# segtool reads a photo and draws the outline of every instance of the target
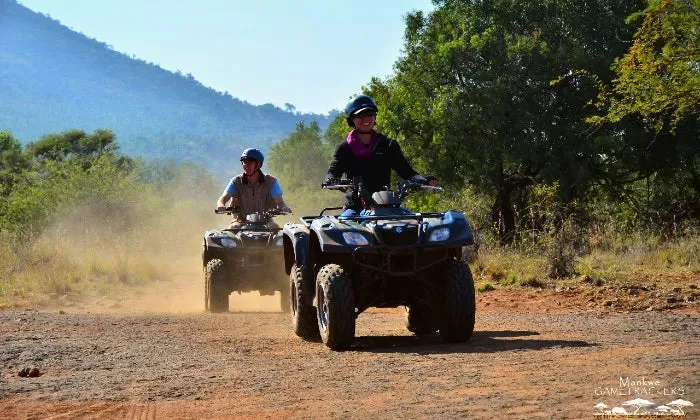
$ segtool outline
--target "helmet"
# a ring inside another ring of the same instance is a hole
[[[367,110],[371,110],[378,113],[378,108],[374,100],[370,96],[366,95],[359,95],[351,99],[346,106],[344,111],[346,119],[348,123],[352,128],[353,125],[351,119],[354,115]]]
[[[261,163],[264,161],[264,155],[258,149],[252,148],[248,148],[243,151],[241,155],[240,160],[248,159],[257,161]]]

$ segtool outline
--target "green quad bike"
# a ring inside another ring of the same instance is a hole
[[[204,233],[202,254],[205,282],[205,310],[211,312],[227,312],[229,308],[229,295],[233,292],[248,292],[257,290],[262,295],[273,296],[277,290],[281,294],[280,305],[283,312],[289,312],[289,294],[288,280],[283,271],[283,241],[280,227],[270,227],[273,216],[289,214],[275,209],[260,213],[254,213],[247,216],[245,223],[238,228],[226,228],[219,230],[209,230]],[[231,207],[221,211],[215,210],[217,214],[232,214],[238,211]],[[254,270],[255,276],[248,275],[248,270]]]
[[[357,216],[327,215],[327,211],[343,209],[339,207],[323,209],[318,216],[303,216],[300,223],[286,223],[283,229],[285,268],[289,275],[292,323],[295,334],[306,340],[321,340],[332,350],[347,350],[354,340],[356,317],[370,307],[386,308],[403,306],[407,308],[407,329],[417,335],[432,334],[437,330],[445,342],[466,342],[473,333],[476,313],[474,283],[469,267],[461,258],[462,247],[474,244],[470,224],[461,212],[414,213],[401,206],[403,199],[411,193],[423,189],[441,190],[441,188],[406,180],[399,188],[398,194],[388,190],[369,194],[364,194],[360,178],[350,181],[322,185],[323,189],[349,191],[361,198],[366,208]]]

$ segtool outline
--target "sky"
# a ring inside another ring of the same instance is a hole
[[[112,46],[116,50],[173,71],[191,74],[205,85],[256,105],[271,103],[282,108],[287,103],[294,105],[297,111],[325,114],[333,109],[342,109],[351,96],[360,92],[373,76],[385,78],[393,74],[393,65],[403,49],[404,18],[408,12],[419,10],[426,12],[434,9],[431,0],[385,0],[352,2],[333,0],[205,0],[17,0],[23,5],[34,11],[49,15],[74,30]]]

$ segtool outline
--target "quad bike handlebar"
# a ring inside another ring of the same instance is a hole
[[[356,189],[357,185],[352,182],[354,181],[348,180],[329,180],[329,182],[325,182],[321,184],[322,189],[333,190],[338,190],[344,192]]]
[[[404,197],[410,193],[419,189],[438,191],[442,191],[444,189],[440,186],[435,186],[428,184],[429,179],[425,181],[407,180],[399,184],[398,189],[402,197]],[[343,192],[361,190],[362,181],[355,182],[350,180],[330,180],[329,182],[321,183],[321,188],[329,190],[338,190]]]
[[[226,207],[224,208],[215,208],[214,211],[215,214],[227,214],[229,215],[237,212],[237,209],[233,207]]]
[[[270,209],[260,213],[261,216],[270,218],[274,216],[289,215],[293,212],[283,210],[278,208],[273,208],[275,209]],[[239,207],[227,207],[223,209],[217,208],[213,209],[215,214],[225,214],[230,215],[234,213],[239,213]]]
[[[442,187],[435,185],[429,185],[436,178],[432,177],[427,177],[427,179],[421,180],[410,179],[398,184],[397,189],[397,193],[392,192],[388,187],[373,194],[365,189],[361,177],[356,177],[352,180],[330,179],[320,185],[323,189],[349,192],[358,199],[362,206],[366,209],[377,207],[396,206],[400,206],[404,199],[412,193],[418,190],[422,190],[443,191]],[[331,210],[342,209],[342,207],[325,208],[321,213],[327,210]]]
[[[429,185],[428,181],[424,181],[426,182],[412,180],[408,180],[401,183],[398,187],[400,196],[404,197],[410,194],[411,192],[422,189],[424,190],[441,191],[444,189],[440,186]]]

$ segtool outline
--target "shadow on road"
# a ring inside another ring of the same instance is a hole
[[[454,353],[486,353],[519,350],[538,350],[567,347],[588,347],[593,346],[597,344],[578,340],[548,340],[525,338],[516,338],[521,337],[539,336],[539,332],[531,331],[476,331],[467,343],[444,343],[438,333],[422,336],[368,336],[356,337],[350,351],[385,353],[447,354]]]

